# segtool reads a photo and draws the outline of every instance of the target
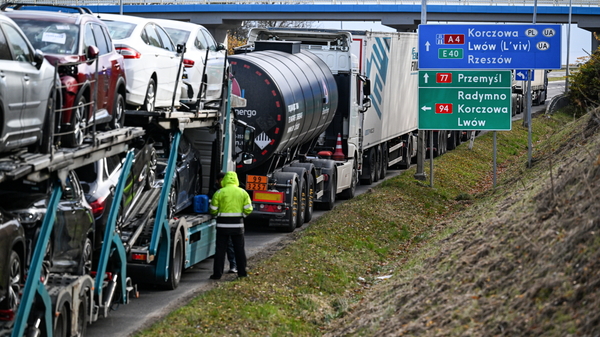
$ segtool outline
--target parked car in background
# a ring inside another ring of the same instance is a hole
[[[55,94],[59,85],[53,66],[45,60],[41,52],[35,50],[19,27],[9,18],[4,15],[0,15],[0,128],[0,153],[27,147],[33,152],[38,150],[43,153],[48,153],[53,142],[54,130],[52,111],[53,105],[61,99]]]
[[[4,13],[15,21],[28,37],[34,48],[42,51],[51,64],[57,65],[62,85],[63,109],[60,115],[60,133],[70,132],[62,139],[65,146],[77,146],[83,143],[85,135],[89,133],[93,122],[97,125],[107,125],[111,128],[118,128],[124,126],[126,83],[123,57],[115,49],[106,26],[87,9],[79,7],[51,6],[61,10],[76,10],[76,13],[58,12],[43,10],[29,10],[31,5],[4,4],[1,8]]]
[[[119,53],[125,58],[125,62],[127,77],[127,104],[148,111],[153,111],[157,108],[167,108],[172,105],[174,92],[176,92],[175,102],[178,106],[181,87],[180,82],[181,75],[177,76],[181,67],[181,61],[175,45],[165,30],[153,20],[139,17],[110,14],[103,14],[99,16],[108,27],[111,36]]]
[[[55,273],[69,273],[77,275],[87,274],[91,271],[94,234],[94,220],[91,207],[86,200],[78,178],[74,171],[70,171],[65,179],[62,196],[56,210],[56,218],[46,252],[44,271]],[[36,244],[53,187],[58,181],[53,179],[36,182],[23,179],[12,181],[5,181],[0,186],[0,205],[9,213],[13,214],[24,227],[27,245],[27,256],[31,256]]]
[[[103,240],[108,217],[114,197],[114,191],[121,173],[126,153],[116,155],[104,158],[94,163],[79,168],[75,170],[80,178],[83,191],[86,199],[92,208],[96,226],[94,247],[100,248]],[[152,144],[142,144],[136,149],[134,159],[124,191],[120,213],[126,215],[131,206],[137,202],[142,191],[154,186],[156,169],[156,152]]]
[[[222,44],[217,44],[213,37],[205,27],[194,23],[171,20],[157,19],[156,21],[166,30],[175,44],[186,44],[186,49],[183,62],[184,67],[182,76],[183,86],[180,102],[188,106],[197,106],[201,109],[206,108],[217,108],[221,106],[224,97],[223,92],[228,66],[226,58],[226,47]]]
[[[183,135],[180,138],[176,163],[175,176],[170,189],[167,210],[167,218],[171,218],[176,214],[192,205],[194,196],[200,194],[202,189],[202,171],[199,151],[193,147],[190,141]],[[155,139],[155,144],[157,156],[157,180],[156,184],[159,188],[163,184],[171,147],[171,138],[168,133],[164,133],[163,137]]]
[[[9,321],[13,320],[20,300],[20,293],[21,287],[24,283],[25,267],[27,263],[25,235],[23,227],[17,219],[0,208],[0,321]]]

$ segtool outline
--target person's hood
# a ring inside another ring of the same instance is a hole
[[[232,171],[228,171],[230,172],[227,172],[221,182],[221,186],[224,187],[228,185],[233,185],[237,187],[239,184],[238,178],[236,173]]]

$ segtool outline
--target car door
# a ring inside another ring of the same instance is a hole
[[[107,89],[109,81],[106,65],[102,63],[102,55],[107,53],[107,46],[104,38],[98,39],[95,31],[97,24],[90,22],[86,23],[83,31],[84,35],[84,48],[83,53],[86,53],[88,46],[96,46],[99,50],[98,59],[92,62],[81,64],[89,69],[84,72],[90,74],[88,80],[95,84],[91,85],[96,91],[96,100],[98,109],[106,109],[107,103]],[[98,72],[97,77],[98,83],[92,82],[96,80],[96,71]],[[89,101],[93,100],[93,96],[91,96]]]
[[[163,98],[169,102],[172,101],[176,83],[177,83],[179,89],[179,83],[181,75],[181,72],[178,72],[180,61],[179,57],[177,57],[176,48],[166,31],[161,27],[157,25],[153,26],[159,36],[162,50],[161,57],[162,62],[165,66],[163,70],[165,74],[163,85]],[[179,96],[175,96],[175,102],[179,102]]]
[[[53,270],[64,272],[71,272],[76,273],[80,262],[84,243],[88,233],[93,230],[93,216],[90,208],[85,199],[78,178],[72,170],[68,175],[65,184],[64,192],[57,209],[55,226],[53,233],[54,244],[53,265]]]
[[[207,100],[216,100],[220,99],[224,75],[224,67],[225,57],[222,51],[218,51],[218,46],[211,34],[210,34],[206,28],[201,28],[199,33],[200,33],[204,36],[208,50],[207,73],[208,82],[207,91]]]
[[[23,85],[23,100],[24,104],[21,113],[21,129],[23,133],[21,140],[29,144],[36,142],[41,136],[42,128],[46,114],[46,103],[50,94],[53,78],[48,75],[43,67],[37,69],[34,65],[34,57],[33,52],[25,36],[21,34],[16,27],[7,23],[2,23],[3,28],[9,43],[14,59],[18,62],[14,62],[13,68],[20,73]]]
[[[2,23],[0,33],[0,100],[2,104],[3,126],[2,138],[7,137],[8,134],[19,132],[22,127],[21,116],[24,104],[23,94],[24,90],[24,75],[22,69],[19,65],[20,62],[14,59],[6,37],[5,32],[9,26]],[[14,140],[17,141],[20,139],[20,135]],[[8,147],[8,144],[4,144],[3,148]]]

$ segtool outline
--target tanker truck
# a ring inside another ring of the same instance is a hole
[[[314,207],[331,210],[337,197],[351,199],[359,182],[369,184],[385,176],[388,167],[395,165],[408,166],[416,153],[417,109],[417,35],[409,33],[379,33],[305,29],[271,29],[257,28],[250,31],[249,44],[237,50],[236,54],[230,57],[231,70],[234,78],[233,93],[246,99],[246,107],[234,109],[237,119],[254,127],[254,150],[236,162],[236,172],[252,198],[254,210],[252,216],[267,219],[269,225],[291,231],[311,219]],[[248,148],[246,134],[238,133],[235,138],[238,149]],[[371,93],[371,81],[375,86]]]

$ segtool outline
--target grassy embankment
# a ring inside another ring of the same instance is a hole
[[[290,236],[292,242],[263,260],[250,261],[250,277],[230,282],[224,281],[218,282],[214,289],[206,292],[149,329],[142,332],[138,336],[191,336],[202,335],[217,336],[230,335],[253,336],[319,336],[328,323],[343,315],[362,299],[372,286],[400,273],[410,273],[411,264],[422,263],[414,258],[424,251],[436,249],[435,237],[440,229],[439,223],[455,217],[463,210],[488,198],[485,193],[492,186],[492,132],[476,138],[472,151],[465,144],[435,160],[434,177],[434,188],[429,188],[429,181],[419,182],[414,179],[414,168],[384,182],[367,193],[339,205],[305,229]],[[523,172],[527,149],[527,131],[519,120],[513,123],[513,130],[509,132],[498,132],[498,172],[516,166]],[[560,129],[571,119],[567,115],[557,114],[549,118],[535,118],[532,124],[534,149],[551,134]],[[497,187],[502,188],[502,174]]]

